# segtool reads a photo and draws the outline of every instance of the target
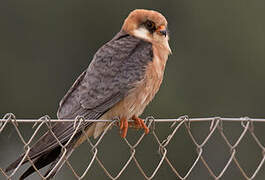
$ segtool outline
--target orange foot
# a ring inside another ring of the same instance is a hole
[[[120,120],[120,124],[121,136],[123,138],[125,138],[127,134],[128,128],[128,120],[124,117],[123,116]]]
[[[121,137],[124,138],[126,137],[129,125],[131,126],[129,127],[133,127],[138,129],[139,128],[143,128],[145,132],[145,134],[148,134],[149,133],[149,129],[145,124],[143,120],[139,118],[134,115],[131,119],[135,121],[131,123],[128,123],[128,120],[124,117],[123,116],[120,120],[120,123]]]
[[[132,118],[132,120],[134,120],[135,127],[138,128],[143,128],[145,132],[145,134],[148,134],[149,132],[149,128],[147,127],[142,119],[134,115]]]

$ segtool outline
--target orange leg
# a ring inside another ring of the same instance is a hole
[[[123,138],[125,138],[127,134],[128,128],[128,122],[126,118],[124,117],[123,116],[120,120],[120,124],[121,136]]]
[[[123,116],[120,120],[120,123],[121,137],[124,138],[126,137],[129,125],[131,127],[138,128],[136,129],[140,128],[144,129],[146,135],[147,134],[149,133],[149,129],[145,124],[143,120],[134,115],[131,119],[135,121],[133,122],[128,123],[128,120],[124,117]]]
[[[145,124],[143,120],[138,117],[134,115],[132,118],[133,121],[134,119],[135,127],[138,128],[143,128],[145,132],[145,134],[148,134],[149,133],[149,129]]]

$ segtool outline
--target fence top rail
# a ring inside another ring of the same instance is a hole
[[[148,118],[151,120],[155,122],[180,122],[184,120],[186,121],[193,122],[197,122],[210,121],[217,120],[231,122],[240,122],[244,121],[261,122],[265,122],[265,119],[259,118],[239,117],[241,118],[227,118],[217,117],[199,118],[192,118],[184,117],[186,118],[181,117],[180,118],[174,119],[160,119]],[[47,118],[33,119],[18,119],[14,118],[10,117],[12,118],[6,118],[0,119],[0,122],[4,122],[8,121],[20,123],[30,123],[43,121],[56,122],[73,122],[78,120],[78,118],[74,119],[51,119]],[[82,121],[87,122],[111,122],[114,120],[102,120],[96,119],[98,120],[90,119],[82,119]]]

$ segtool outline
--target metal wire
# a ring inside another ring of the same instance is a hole
[[[16,119],[15,115],[11,113],[7,113],[0,121],[0,136],[8,123],[12,124],[24,146],[25,155],[18,166],[10,173],[6,173],[1,167],[0,170],[1,174],[7,179],[12,179],[20,167],[25,159],[29,159],[30,163],[42,179],[46,179],[42,173],[38,171],[33,162],[28,155],[31,149],[30,144],[43,126],[47,126],[49,131],[51,132],[62,148],[63,155],[59,161],[47,176],[49,176],[58,165],[62,162],[67,165],[77,179],[84,179],[86,175],[90,172],[93,163],[96,161],[108,177],[113,180],[119,179],[120,177],[126,170],[131,163],[135,163],[135,164],[140,172],[146,180],[152,180],[158,173],[162,163],[168,164],[174,175],[179,179],[183,180],[188,179],[200,161],[204,165],[210,175],[213,179],[218,180],[224,176],[224,174],[229,168],[233,161],[236,165],[236,166],[244,178],[248,180],[251,180],[255,178],[263,165],[265,160],[265,148],[259,137],[255,134],[254,127],[254,122],[260,122],[265,123],[265,119],[252,119],[247,117],[235,118],[223,118],[219,117],[201,118],[190,118],[187,116],[182,116],[176,119],[155,119],[152,117],[145,118],[145,122],[150,129],[150,135],[154,137],[155,143],[158,144],[160,156],[159,162],[154,169],[152,173],[148,175],[141,164],[137,159],[136,154],[138,146],[145,137],[144,133],[140,136],[134,145],[125,138],[124,140],[130,149],[130,155],[128,159],[117,174],[113,175],[110,170],[106,168],[98,155],[98,147],[109,128],[116,124],[119,120],[88,120],[78,116],[76,119],[68,120],[64,120],[52,119],[48,116],[44,116],[38,119]],[[91,152],[92,157],[85,170],[81,173],[76,171],[69,161],[66,155],[66,148],[77,132],[78,129],[83,122],[109,122],[108,126],[94,144],[87,136],[86,138],[87,142],[91,148],[90,154]],[[189,137],[195,146],[197,152],[197,156],[187,172],[183,176],[177,169],[172,161],[168,156],[168,147],[175,135],[179,132],[181,127],[184,127],[187,132]],[[209,140],[216,132],[220,134],[225,143],[229,149],[230,154],[225,166],[216,173],[211,167],[205,158],[204,149]],[[258,165],[252,174],[246,172],[239,162],[237,156],[238,146],[248,131],[249,133],[259,148],[262,155],[262,157]],[[63,145],[53,133],[51,129],[53,122],[74,122],[73,127],[75,130],[69,140]],[[239,122],[242,130],[236,141],[232,143],[224,132],[223,123],[226,122]],[[205,122],[209,122],[209,129],[208,134],[203,141],[199,142],[192,131],[191,123],[198,123]],[[25,140],[18,127],[18,123],[34,123],[35,130],[28,141]],[[160,140],[158,136],[159,132],[155,127],[164,122],[171,123],[171,128],[168,135],[165,139]],[[255,126],[259,126],[256,123]]]

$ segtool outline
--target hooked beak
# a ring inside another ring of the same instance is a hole
[[[163,25],[162,25],[158,27],[156,31],[162,35],[164,35],[166,38],[167,33],[167,30],[165,26]]]

